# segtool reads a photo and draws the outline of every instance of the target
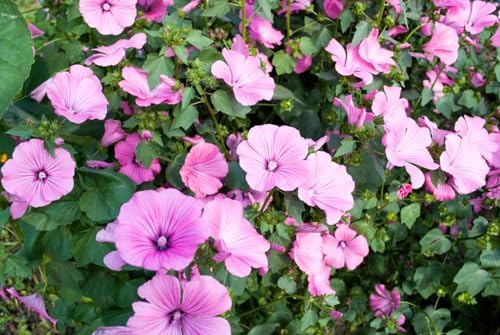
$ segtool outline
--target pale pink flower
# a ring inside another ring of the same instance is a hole
[[[275,84],[273,78],[263,71],[262,71],[259,58],[254,56],[246,55],[233,50],[223,49],[222,53],[226,62],[217,61],[212,64],[211,71],[215,78],[224,80],[224,82],[232,88],[236,99],[241,104],[247,106],[254,105],[262,100],[270,101],[274,95]]]
[[[395,12],[395,13],[400,14],[401,12],[400,0],[387,0],[387,3],[392,7]]]
[[[355,126],[358,128],[360,128],[366,123],[373,120],[374,115],[371,113],[367,113],[365,108],[355,106],[351,94],[344,97],[345,102],[338,98],[334,98],[333,105],[337,107],[341,106],[345,111],[347,115],[347,123],[351,126]]]
[[[392,114],[383,119],[385,122],[384,127],[386,132],[382,139],[382,142],[386,148],[386,155],[390,165],[391,166],[405,167],[406,171],[410,174],[413,189],[418,189],[424,184],[424,174],[417,166],[432,170],[438,169],[438,165],[433,160],[427,148],[433,143],[428,128],[419,127],[415,121],[405,115],[396,114]]]
[[[444,64],[449,65],[453,64],[457,60],[458,56],[458,51],[459,47],[458,36],[457,32],[453,29],[443,24],[439,23],[435,23],[435,26],[431,40],[426,43],[423,47],[424,51],[429,54],[438,57]]]
[[[232,274],[239,277],[244,277],[248,276],[253,268],[267,267],[268,265],[266,254],[270,247],[269,243],[264,237],[259,234],[249,221],[244,218],[243,207],[239,201],[233,200],[227,198],[221,199],[216,198],[205,206],[203,214],[203,218],[209,226],[210,236],[214,238],[216,248],[218,253],[213,258],[218,262],[224,261],[227,270]]]
[[[477,116],[469,116],[465,115],[458,119],[455,124],[455,132],[463,138],[469,141],[472,145],[476,147],[476,150],[480,152],[482,157],[488,162],[493,163],[497,154],[500,149],[500,139],[495,133],[489,134],[488,132],[484,127],[486,121],[482,118]]]
[[[275,45],[281,45],[281,42],[284,36],[280,31],[273,28],[272,23],[261,17],[256,14],[250,21],[247,28],[249,36],[252,40],[260,43],[268,48],[274,48]]]
[[[332,162],[332,157],[326,152],[319,151],[309,155],[307,159],[309,175],[305,182],[298,189],[298,195],[300,199],[310,206],[316,206],[324,210],[326,215],[328,224],[336,224],[344,213],[352,208],[354,204],[352,195],[355,185],[352,177],[348,174],[345,166]]]
[[[137,2],[139,6],[143,11],[143,17],[150,22],[153,21],[161,22],[162,18],[167,12],[167,8],[175,3],[173,0],[138,0]]]
[[[389,36],[393,38],[401,34],[408,32],[408,28],[403,25],[397,25],[387,30],[388,37]],[[399,45],[400,49],[402,48],[401,44],[400,46]]]
[[[97,29],[98,32],[104,35],[119,35],[127,27],[131,26],[135,20],[137,12],[136,6],[137,0],[80,0],[79,5],[80,11],[85,22],[91,27]]]
[[[495,33],[490,39],[492,46],[499,48],[500,46],[500,24],[499,24]]]
[[[360,265],[369,252],[368,243],[366,239],[363,235],[357,235],[356,231],[344,224],[338,224],[334,234],[323,235],[323,243],[322,248],[325,255],[325,260],[326,264],[334,268],[339,269],[345,267],[349,270],[353,270]]]
[[[184,141],[187,143],[192,144],[196,144],[200,143],[205,142],[204,138],[197,134],[196,135],[191,137],[189,136],[183,136],[182,139]]]
[[[19,197],[13,194],[11,194],[7,192],[3,192],[3,194],[10,204],[10,214],[12,218],[16,220],[22,217],[28,209],[29,205],[26,201]]]
[[[28,203],[31,207],[40,207],[45,206],[69,193],[73,188],[74,184],[73,177],[75,173],[76,164],[68,151],[62,148],[54,148],[54,158],[47,151],[44,147],[44,142],[39,139],[31,139],[31,140],[18,144],[14,150],[12,158],[6,161],[1,170],[2,176],[1,182],[4,189],[9,193],[17,197],[20,201]]]
[[[399,200],[401,200],[405,198],[412,192],[412,188],[411,184],[405,183],[404,185],[403,183],[396,193]]]
[[[39,103],[41,102],[47,93],[47,88],[48,84],[52,82],[53,78],[49,78],[49,79],[43,82],[33,90],[30,94],[31,98],[38,102]]]
[[[45,303],[42,296],[35,294],[30,295],[26,296],[20,296],[16,290],[12,287],[7,289],[7,291],[11,296],[19,301],[23,304],[29,309],[35,312],[40,318],[49,321],[54,327],[57,323],[57,320],[49,316],[46,310]]]
[[[446,150],[440,155],[440,162],[441,170],[450,174],[453,178],[452,185],[459,194],[467,194],[473,192],[486,184],[486,176],[489,171],[489,168],[486,162],[481,156],[480,152],[470,139],[466,138],[461,138],[457,135],[451,134],[446,136],[445,146]]]
[[[208,229],[201,219],[201,203],[192,197],[186,196],[175,189],[164,189],[159,191],[147,190],[135,193],[131,199],[121,207],[120,212],[117,218],[118,223],[115,228],[116,247],[121,258],[128,264],[154,271],[165,270],[182,270],[193,260],[196,250],[208,237]]]
[[[309,6],[311,5],[312,1],[313,0],[291,0],[290,11],[290,13],[296,13],[304,10]],[[279,16],[287,13],[288,9],[288,0],[281,0],[280,4],[281,8],[278,12]]]
[[[334,294],[337,293],[331,287],[330,282],[330,278],[331,268],[325,265],[323,265],[318,272],[308,275],[308,289],[309,293],[313,296],[318,296]]]
[[[231,335],[231,328],[228,321],[217,316],[231,309],[231,300],[226,288],[210,276],[198,276],[185,283],[181,284],[176,277],[158,272],[154,277],[138,288],[138,295],[147,302],[134,302],[132,306],[134,313],[128,320],[127,325],[131,331],[131,335],[139,335],[143,334],[152,335],[206,335],[210,334],[225,335]]]
[[[236,35],[233,39],[233,43],[231,47],[231,50],[238,52],[246,56],[250,56],[250,51],[248,46],[243,39],[241,35]],[[259,49],[254,49],[255,53],[255,57],[257,57],[259,61],[261,69],[266,73],[270,73],[273,69],[273,67],[267,56],[263,53],[258,50]]]
[[[474,71],[473,67],[470,71],[471,79],[471,85],[475,88],[481,87],[485,85],[486,84],[486,80],[482,74],[478,72]]]
[[[165,104],[174,105],[182,101],[182,88],[176,91],[173,90],[176,85],[176,80],[168,77],[164,75],[160,75],[161,82],[151,91],[148,84],[148,74],[142,70],[131,66],[127,66],[121,70],[124,80],[119,82],[119,86],[126,92],[136,97],[135,103],[139,106],[144,107],[165,103]]]
[[[109,146],[125,138],[128,134],[122,129],[120,120],[108,119],[104,125],[105,130],[103,136],[101,140],[101,144],[105,147]]]
[[[344,4],[343,0],[325,0],[323,4],[323,8],[325,15],[331,19],[337,19],[340,15],[342,13],[344,6]]]
[[[443,23],[455,29],[459,33],[461,33],[465,30],[471,34],[476,35],[482,32],[486,28],[494,25],[498,22],[498,18],[492,14],[496,9],[497,5],[491,2],[479,1],[466,1],[463,6],[453,6],[449,8],[443,20]]]
[[[388,291],[383,284],[375,284],[375,293],[371,294],[369,298],[369,303],[370,307],[377,317],[381,317],[383,316],[390,317],[394,311],[396,311],[400,306],[400,293],[396,290]]]
[[[229,135],[226,139],[226,144],[229,149],[229,155],[231,160],[236,161],[238,160],[237,149],[238,145],[242,142],[242,138],[241,133],[237,132],[239,133],[234,133]]]
[[[305,159],[308,153],[308,142],[302,137],[297,129],[287,126],[279,126],[268,124],[265,125],[255,126],[251,128],[248,134],[248,139],[239,144],[237,151],[240,161],[240,165],[246,173],[246,180],[251,188],[258,191],[268,191],[275,187],[285,191],[292,191],[303,183],[308,175],[307,163]]]
[[[62,116],[74,123],[80,124],[88,120],[102,120],[106,117],[108,102],[102,91],[102,86],[98,77],[93,74],[92,70],[80,65],[72,65],[68,72],[61,72],[55,75],[53,79],[47,83],[45,89],[54,109],[55,114]]]
[[[140,142],[139,134],[134,133],[127,136],[125,140],[116,144],[115,148],[115,157],[121,165],[119,172],[125,175],[135,182],[138,185],[147,182],[153,181],[155,177],[161,170],[159,159],[153,159],[153,160],[149,168],[144,167],[137,159],[135,153],[137,147]]]
[[[406,99],[400,97],[402,89],[396,86],[390,87],[388,86],[384,86],[384,92],[378,92],[375,96],[372,105],[372,112],[377,116],[384,116],[393,113],[405,114],[407,109],[409,105]]]
[[[182,11],[186,14],[191,12],[193,10],[200,4],[201,0],[191,0],[190,2],[183,7],[182,6]]]
[[[428,172],[429,173],[425,173],[425,188],[427,192],[432,193],[435,199],[439,201],[449,201],[455,199],[455,192],[451,184],[443,180],[439,180],[437,177],[433,182],[433,174]]]
[[[443,90],[445,85],[449,86],[453,85],[454,81],[448,77],[445,71],[440,71],[437,67],[432,70],[426,72],[426,77],[429,79],[423,80],[423,85],[425,88],[432,89],[434,93],[433,102],[437,102],[438,98],[444,96]],[[439,77],[437,76],[440,72]]]
[[[130,48],[141,49],[146,43],[147,39],[146,34],[142,33],[138,33],[133,36],[129,39],[121,39],[114,43],[108,46],[103,46],[96,48],[91,49],[96,52],[85,60],[85,64],[89,66],[93,64],[104,67],[109,66],[113,66],[118,64],[125,58],[126,54],[126,49]]]
[[[217,146],[213,144],[205,142],[200,142],[192,147],[186,157],[183,165],[180,171],[180,175],[184,184],[195,193],[196,197],[203,198],[208,195],[216,194],[223,185],[221,181],[228,173],[228,165],[224,157]]]
[[[290,257],[294,260],[298,267],[304,272],[309,275],[313,275],[316,273],[321,273],[325,266],[323,251],[322,252],[323,238],[320,232],[300,232],[296,234],[296,238],[294,242],[293,247],[290,253]]]
[[[359,55],[362,59],[368,63],[378,72],[389,73],[391,66],[395,66],[396,64],[392,58],[395,55],[392,51],[382,48],[378,40],[379,30],[377,29],[372,29],[368,37],[362,40],[359,46]]]
[[[116,165],[113,163],[103,161],[95,160],[89,160],[87,161],[86,162],[86,166],[90,168],[99,169],[104,169],[113,167]]]
[[[418,123],[421,127],[425,127],[429,129],[433,142],[441,146],[444,145],[445,138],[448,134],[452,133],[451,131],[440,129],[435,122],[432,122],[427,116],[423,116],[418,119]]]

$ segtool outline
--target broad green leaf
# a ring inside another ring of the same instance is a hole
[[[171,125],[171,129],[176,129],[181,128],[185,130],[189,129],[193,123],[199,116],[198,110],[194,106],[189,106],[186,108],[176,108],[173,114],[174,119]]]
[[[429,262],[428,266],[424,266],[417,268],[413,276],[413,278],[416,284],[415,288],[419,293],[422,297],[426,299],[436,292],[440,285],[443,272],[441,263],[436,262]]]
[[[273,14],[271,10],[275,7],[278,1],[274,0],[256,0],[256,5],[254,5],[255,10],[258,15],[271,22],[272,24],[273,20]]]
[[[303,316],[300,321],[301,323],[300,329],[303,331],[304,331],[310,327],[311,326],[315,325],[318,319],[318,316],[316,312],[312,309],[307,309],[309,310],[306,310]]]
[[[72,248],[72,252],[76,261],[79,266],[83,266],[89,264],[94,264],[103,265],[103,259],[106,254],[112,250],[111,245],[106,243],[100,243],[96,242],[96,235],[100,228],[91,228],[91,229],[84,231],[79,232],[73,235]]]
[[[264,335],[273,334],[273,333],[279,325],[279,323],[268,323],[260,325],[254,327],[249,331],[247,335]]]
[[[481,254],[480,259],[482,267],[487,268],[500,268],[500,250],[499,248],[495,248],[495,250],[484,250]]]
[[[251,111],[251,107],[241,105],[233,96],[230,97],[224,89],[220,89],[212,94],[211,99],[212,103],[217,111],[225,114],[231,116],[241,118],[245,118],[247,114]]]
[[[28,261],[22,257],[17,256],[13,255],[10,255],[5,262],[3,269],[3,274],[4,274],[13,278],[31,278],[32,271],[27,265]]]
[[[420,215],[421,210],[420,205],[420,203],[413,203],[411,204],[406,206],[401,209],[401,223],[405,224],[410,231],[412,227],[415,222]]]
[[[334,157],[340,157],[340,156],[352,153],[357,147],[357,146],[356,142],[352,139],[346,138],[348,139],[343,139],[340,146],[335,152]]]
[[[424,88],[422,91],[422,95],[421,106],[424,106],[433,99],[434,95],[434,92],[428,88]]]
[[[307,37],[302,37],[300,40],[300,50],[305,54],[311,56],[317,53],[318,51],[318,49],[316,47],[312,38],[305,36]]]
[[[148,55],[143,68],[148,74],[148,86],[152,91],[156,86],[160,84],[160,75],[162,74],[171,77],[173,76],[174,66],[172,60],[164,55]]]
[[[203,36],[200,30],[192,30],[188,35],[186,39],[187,41],[198,49],[202,49],[209,46],[213,43],[211,39],[207,37]]]
[[[471,262],[469,262],[464,264],[460,270],[456,275],[452,281],[457,284],[457,288],[453,294],[454,296],[462,292],[469,292],[473,296],[474,296],[484,289],[490,280],[490,274],[486,271],[480,268],[478,264]]]
[[[295,293],[297,288],[296,286],[296,282],[291,277],[287,275],[284,275],[280,277],[277,283],[278,287],[279,287],[284,290],[287,294],[293,294]]]
[[[233,189],[238,189],[244,192],[248,192],[249,188],[248,184],[246,183],[245,176],[244,172],[238,163],[234,162],[229,162],[228,164],[229,168],[229,172],[225,178],[225,183],[228,188]]]
[[[454,101],[454,95],[452,94],[448,94],[439,98],[436,103],[436,107],[440,113],[444,115],[447,119],[450,119],[452,114],[460,109],[460,107],[455,104]]]
[[[151,164],[154,159],[158,158],[159,154],[159,145],[151,141],[146,141],[142,140],[138,145],[135,152],[136,158],[145,168],[150,168]]]
[[[21,89],[25,80],[28,78],[31,67],[34,61],[31,36],[26,23],[15,2],[11,0],[2,0],[0,3],[0,70],[1,77],[0,84],[0,119],[9,105]]]
[[[356,25],[356,29],[351,44],[352,42],[352,47],[354,47],[358,45],[364,38],[368,36],[371,30],[371,27],[369,23],[365,21],[361,21]]]
[[[274,54],[272,61],[272,63],[275,68],[276,73],[279,75],[292,73],[295,66],[295,61],[292,56],[288,55],[285,51],[281,50]]]
[[[431,252],[438,254],[443,254],[447,252],[451,248],[451,244],[452,244],[450,240],[444,236],[440,229],[436,228],[429,231],[419,242],[422,248],[422,253]]]
[[[298,198],[298,197],[289,192],[285,194],[285,206],[288,216],[289,216],[293,217],[300,225],[302,222],[302,214],[305,210],[304,204]]]
[[[60,226],[69,225],[80,217],[80,212],[77,200],[61,200],[61,201],[55,202],[45,207],[39,208],[23,216],[21,220],[29,224],[40,231],[50,231],[55,229]]]
[[[185,186],[180,176],[179,172],[184,162],[186,154],[181,153],[176,156],[172,162],[170,162],[165,170],[165,173],[166,181],[171,184],[178,189],[182,190]]]
[[[223,0],[219,0],[221,1],[214,1],[209,4],[213,4],[215,5],[208,8],[202,12],[201,16],[210,17],[222,17],[229,13],[230,9],[229,3]]]

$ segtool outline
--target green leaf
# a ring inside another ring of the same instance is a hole
[[[176,156],[172,162],[168,164],[167,168],[165,169],[165,173],[166,181],[171,184],[178,189],[182,189],[185,187],[180,176],[179,172],[184,162],[186,154],[181,153]]]
[[[23,124],[19,124],[12,128],[7,131],[6,134],[17,136],[24,140],[29,138],[32,137],[33,133],[33,129]]]
[[[302,222],[302,214],[305,210],[304,204],[298,198],[298,197],[289,192],[288,191],[285,195],[285,207],[288,214],[288,216],[289,216],[293,217],[300,225]]]
[[[230,12],[230,8],[229,4],[225,1],[223,0],[219,0],[221,1],[214,1],[210,3],[215,5],[208,8],[202,12],[201,16],[208,17],[222,17],[226,15],[226,14]]]
[[[428,88],[424,88],[422,91],[422,95],[421,106],[424,106],[433,99],[434,95],[434,92]]]
[[[185,46],[173,46],[172,48],[176,56],[185,64],[189,63],[188,62],[188,54],[187,50]]]
[[[185,87],[182,92],[182,105],[181,103],[182,110],[185,110],[189,105],[192,100],[195,96],[196,93],[193,87]]]
[[[268,323],[260,325],[254,327],[249,331],[247,335],[266,335],[273,334],[276,329],[279,325],[279,323]]]
[[[85,212],[89,218],[95,221],[108,221],[113,219],[118,215],[121,205],[131,198],[135,190],[135,186],[134,182],[124,175],[113,171],[112,169],[96,170],[83,167],[79,169],[80,184],[85,192],[81,196],[79,202],[81,210]]]
[[[422,248],[422,253],[431,252],[438,254],[444,254],[450,249],[452,244],[450,240],[444,236],[440,229],[436,228],[429,231],[419,242]]]
[[[475,92],[474,91],[469,89],[470,90],[465,90],[462,94],[457,103],[462,106],[463,106],[469,109],[473,109],[474,110],[478,108],[479,103],[475,96]]]
[[[200,30],[192,30],[188,35],[186,38],[187,41],[198,49],[202,49],[209,46],[213,43],[211,39],[207,37],[203,36]]]
[[[267,20],[273,23],[273,16],[272,11],[273,7],[275,7],[278,1],[274,0],[256,0],[257,6],[254,7],[257,14]]]
[[[249,187],[245,179],[245,173],[237,162],[229,162],[228,164],[229,168],[229,172],[225,178],[225,183],[228,188],[233,189],[238,189],[244,192],[248,192]]]
[[[8,223],[10,216],[10,208],[8,207],[0,211],[0,232],[3,230],[4,226]]]
[[[31,36],[26,23],[15,2],[11,0],[2,0],[0,3],[0,69],[1,76],[0,85],[0,119],[9,105],[21,89],[25,80],[28,78],[31,67],[34,61]]]
[[[499,248],[495,248],[495,250],[483,250],[480,257],[481,264],[483,268],[500,268],[500,250]]]
[[[422,267],[417,268],[414,274],[413,278],[416,283],[415,288],[424,299],[426,299],[436,292],[440,285],[443,272],[441,264],[437,262],[429,262],[428,266]]]
[[[357,146],[356,142],[352,139],[346,138],[348,139],[343,139],[340,146],[336,151],[334,155],[334,157],[339,157],[343,155],[349,154],[353,152],[354,152],[357,147]]]
[[[160,75],[162,74],[172,78],[174,70],[174,64],[171,59],[166,57],[163,55],[148,55],[143,68],[148,74],[148,87],[152,90],[161,83]]]
[[[451,119],[451,114],[460,109],[454,102],[454,95],[452,94],[448,94],[439,98],[436,103],[436,106],[439,112],[444,115],[447,119]]]
[[[28,262],[27,260],[21,257],[13,255],[10,255],[5,262],[3,270],[4,274],[13,278],[31,278],[32,274],[32,270],[27,266]]]
[[[300,40],[300,44],[299,46],[301,51],[305,54],[309,56],[311,56],[317,53],[318,51],[318,49],[316,47],[312,38],[305,36],[307,37],[302,37]]]
[[[411,229],[413,225],[419,217],[421,212],[421,207],[420,203],[413,203],[411,204],[406,206],[401,209],[401,222],[407,226],[407,228],[411,230]]]
[[[23,216],[21,220],[27,223],[40,231],[51,231],[62,225],[68,225],[80,218],[80,212],[77,200],[62,200],[57,202],[52,203],[48,206],[37,209]]]
[[[247,114],[251,111],[251,108],[247,106],[244,106],[237,102],[233,96],[230,97],[224,89],[220,89],[212,94],[211,99],[212,103],[217,111],[225,114],[231,116],[241,118],[245,118]]]
[[[368,36],[371,30],[371,27],[369,23],[365,21],[361,21],[356,25],[356,29],[351,44],[352,42],[352,47],[354,47],[358,45],[362,40]]]
[[[272,63],[275,68],[276,73],[279,75],[292,73],[295,66],[295,61],[292,56],[288,55],[285,51],[281,50],[274,54],[272,61]]]
[[[307,329],[311,326],[315,325],[318,319],[318,316],[316,312],[312,309],[307,309],[300,321],[301,322],[301,326],[300,327],[301,331],[305,331]]]
[[[293,294],[295,293],[297,288],[296,286],[296,282],[291,277],[287,275],[284,275],[280,277],[277,283],[278,287],[282,289],[288,294]]]
[[[471,262],[466,262],[462,267],[456,275],[452,281],[457,284],[457,288],[453,294],[454,296],[462,292],[469,292],[473,296],[474,296],[484,289],[490,280],[490,274],[486,271],[480,268],[478,264]]]
[[[189,106],[186,108],[176,108],[173,114],[174,119],[171,125],[171,129],[177,129],[181,128],[185,130],[189,129],[194,122],[199,116],[198,110],[193,106]]]
[[[158,158],[159,154],[159,145],[151,141],[146,141],[142,140],[136,148],[135,154],[138,161],[146,168],[150,168],[151,164],[154,159]]]
[[[94,264],[103,265],[103,259],[106,254],[112,250],[112,248],[109,244],[96,242],[96,235],[100,228],[91,228],[91,229],[74,234],[73,239],[72,248],[72,252],[76,261],[79,266],[83,266],[89,264]]]
[[[345,33],[352,23],[355,22],[355,19],[352,13],[349,9],[345,9],[341,14],[339,17],[341,30],[342,33]]]

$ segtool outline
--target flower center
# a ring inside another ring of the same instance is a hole
[[[167,242],[168,242],[167,238],[164,236],[160,236],[157,241],[157,249],[161,251],[166,250],[167,246]]]
[[[43,181],[43,180],[47,178],[48,175],[47,174],[45,171],[42,170],[38,172],[38,179]]]
[[[105,11],[109,11],[111,9],[111,5],[109,3],[105,2],[102,4],[102,9]]]
[[[177,310],[172,312],[168,315],[170,323],[177,321],[182,318],[182,317],[184,314],[181,310]]]
[[[346,248],[346,242],[345,241],[341,241],[339,244],[341,248],[344,248],[342,249]]]
[[[267,170],[271,172],[275,171],[277,169],[278,165],[278,163],[274,160],[270,160],[269,162],[268,160],[267,166]]]

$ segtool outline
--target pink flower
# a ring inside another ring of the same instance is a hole
[[[134,133],[127,136],[125,140],[118,143],[115,147],[115,157],[121,165],[119,172],[125,175],[135,182],[138,185],[147,182],[153,181],[155,177],[161,170],[159,159],[154,159],[149,168],[144,167],[141,163],[137,161],[135,153],[137,147],[140,142],[139,134]]]
[[[337,107],[341,106],[347,114],[347,123],[351,126],[355,126],[360,129],[365,123],[373,120],[373,113],[367,113],[365,108],[360,108],[354,105],[353,98],[352,100],[352,95],[348,95],[344,97],[345,102],[338,98],[334,98],[333,105]]]
[[[176,85],[176,81],[164,75],[160,75],[161,82],[152,90],[149,89],[148,82],[148,74],[142,70],[131,66],[128,66],[122,69],[123,80],[119,82],[119,86],[126,92],[136,97],[135,101],[138,106],[145,107],[149,106],[153,104],[155,105],[163,103],[171,105],[174,105],[182,101],[182,88],[174,92],[174,88]]]
[[[177,278],[163,273],[159,273],[154,277],[141,286],[138,291],[139,296],[148,302],[136,302],[132,304],[134,315],[126,322],[133,335],[144,334],[150,335],[179,334],[192,335],[203,334],[231,335],[231,329],[228,321],[216,316],[227,311],[231,308],[231,301],[227,289],[213,278],[209,276],[198,276],[182,285]]]
[[[455,199],[455,192],[451,184],[445,181],[438,178],[435,180],[433,180],[433,173],[425,173],[425,188],[427,192],[432,193],[435,199],[439,201],[449,201]]]
[[[312,64],[312,59],[310,56],[303,54],[301,57],[296,60],[296,64],[294,68],[294,73],[299,74],[306,72],[310,67]]]
[[[213,258],[218,262],[224,261],[227,269],[231,274],[240,277],[244,277],[248,276],[253,268],[267,267],[268,263],[266,253],[270,248],[270,244],[256,230],[244,217],[242,204],[238,201],[229,199],[218,199],[216,198],[205,206],[203,218],[207,222],[210,232],[210,236],[214,238],[215,242],[215,246],[218,252]]]
[[[308,142],[302,137],[297,129],[287,126],[279,126],[268,124],[265,125],[255,126],[251,128],[248,134],[248,139],[239,144],[237,151],[240,161],[240,165],[246,173],[246,180],[251,188],[258,191],[268,191],[275,187],[285,191],[291,191],[300,186],[308,176],[307,163],[305,159],[308,153]]]
[[[483,118],[476,116],[471,117],[466,115],[458,119],[455,124],[455,132],[464,139],[467,139],[472,145],[476,147],[476,150],[480,152],[481,156],[489,162],[493,164],[495,157],[500,149],[500,138],[495,134],[489,134],[484,127],[485,121]]]
[[[400,0],[387,0],[387,3],[392,7],[395,12],[395,13],[400,14],[401,12]]]
[[[206,226],[201,219],[201,204],[193,198],[185,195],[174,189],[164,189],[159,191],[147,190],[135,193],[131,199],[121,207],[120,212],[117,218],[118,223],[115,228],[116,247],[121,257],[126,263],[154,271],[173,269],[177,271],[184,269],[193,259],[198,246],[207,239],[208,232]]]
[[[439,129],[436,123],[431,121],[427,116],[423,116],[418,119],[418,123],[421,127],[425,127],[429,129],[433,142],[439,145],[440,146],[444,145],[445,138],[445,136],[453,132],[446,130]]]
[[[43,35],[44,35],[45,32],[39,29],[38,27],[31,23],[28,23],[28,28],[31,34],[31,38],[34,39],[39,37]]]
[[[210,143],[202,142],[193,146],[187,155],[184,164],[180,170],[180,174],[183,182],[187,187],[195,193],[196,197],[203,198],[208,195],[216,194],[223,185],[221,181],[228,173],[228,165],[224,157],[217,146]]]
[[[438,169],[438,165],[434,163],[432,157],[426,148],[431,145],[432,141],[429,130],[418,126],[414,120],[403,115],[397,114],[392,114],[388,117],[384,118],[385,123],[384,127],[386,132],[383,137],[382,142],[386,148],[386,156],[391,166],[405,167],[406,171],[410,174],[412,189],[418,189],[424,184],[424,174],[417,166],[432,170]]]
[[[471,71],[470,70],[471,80],[471,85],[475,88],[481,87],[486,84],[486,80],[482,74],[478,72],[474,71],[473,67]]]
[[[106,117],[108,101],[102,91],[102,86],[98,77],[93,74],[92,70],[80,65],[72,65],[68,72],[61,72],[55,75],[53,79],[47,83],[45,88],[47,95],[51,102],[56,114],[64,117],[74,123],[80,124],[88,120],[102,120]]]
[[[339,17],[343,10],[344,6],[343,0],[325,0],[323,4],[323,8],[325,15],[331,19],[336,19]]]
[[[93,64],[104,67],[109,66],[113,66],[118,64],[125,58],[126,54],[126,49],[130,48],[141,49],[146,43],[147,39],[146,34],[142,33],[138,33],[133,36],[129,39],[121,39],[114,43],[108,46],[102,46],[91,50],[98,52],[85,60],[85,64],[89,66]]]
[[[89,160],[85,162],[87,167],[96,169],[110,168],[115,166],[115,164],[113,163],[103,161],[93,160]]]
[[[44,301],[42,296],[37,294],[33,294],[28,296],[20,296],[16,290],[12,287],[7,289],[7,291],[11,296],[11,297],[15,298],[23,304],[29,309],[35,312],[42,319],[49,321],[54,327],[57,323],[57,320],[49,316],[46,310]]]
[[[373,66],[376,72],[389,73],[391,66],[395,66],[396,64],[392,58],[395,55],[392,51],[382,48],[378,40],[379,29],[372,29],[368,37],[362,40],[359,46],[359,56],[365,61]]]
[[[355,47],[348,43],[345,50],[340,43],[333,38],[329,43],[325,50],[332,55],[332,59],[335,63],[335,69],[341,76],[350,76],[352,75],[363,80],[363,84],[370,84],[373,80],[373,74],[376,73],[371,64],[362,59],[359,54],[359,45]]]
[[[486,176],[489,171],[489,167],[482,157],[480,152],[470,139],[460,137],[454,134],[451,134],[446,137],[445,145],[447,149],[441,154],[440,159],[441,170],[450,174],[453,178],[452,184],[459,194],[467,194],[473,192],[486,184]]]
[[[481,33],[486,28],[494,25],[498,22],[498,18],[492,14],[496,9],[496,4],[482,1],[466,1],[463,6],[454,6],[449,8],[444,18],[443,23],[455,29],[458,33],[462,33],[464,30],[474,35]]]
[[[223,49],[222,53],[226,62],[218,61],[212,64],[211,71],[215,78],[219,79],[223,79],[226,84],[232,87],[236,100],[243,105],[248,106],[254,105],[261,100],[265,100],[270,101],[273,96],[275,85],[273,78],[264,72],[261,68],[259,58],[241,53],[233,50]]]
[[[500,48],[500,24],[499,24],[495,33],[490,39],[491,45],[498,48],[499,46]]]
[[[128,327],[118,326],[112,326],[108,327],[100,327],[96,329],[97,330],[91,334],[93,335],[132,335],[132,333]]]
[[[229,149],[229,155],[231,160],[236,161],[238,160],[237,149],[238,145],[242,142],[242,138],[241,133],[234,133],[229,135],[226,139],[226,144]]]
[[[136,6],[137,0],[80,0],[79,8],[85,22],[91,27],[97,29],[98,32],[104,35],[118,35],[123,32],[124,28],[131,26],[134,22],[137,14]]]
[[[296,13],[304,10],[309,6],[311,5],[312,0],[291,0],[290,11],[290,13]],[[288,9],[288,0],[281,0],[280,4],[281,8],[278,12],[279,16],[287,13]]]
[[[16,220],[22,217],[28,209],[29,205],[26,201],[19,197],[13,194],[11,194],[7,192],[2,192],[5,198],[9,201],[10,205],[10,214],[12,218],[12,219]]]
[[[309,155],[307,159],[309,175],[304,184],[298,187],[298,198],[310,206],[317,206],[326,212],[328,224],[334,224],[338,222],[343,214],[352,208],[354,204],[352,194],[355,185],[352,177],[348,174],[345,166],[332,162],[331,156],[325,152],[320,151]]]
[[[375,293],[371,294],[369,298],[369,303],[370,307],[377,317],[381,317],[383,316],[390,317],[394,311],[396,311],[400,306],[400,293],[396,290],[388,291],[383,284],[375,284]]]
[[[402,89],[396,86],[391,87],[387,86],[384,86],[384,91],[376,94],[373,101],[372,108],[373,113],[377,116],[384,116],[388,114],[395,113],[405,114],[407,109],[409,105],[406,99],[400,97]]]
[[[320,271],[313,274],[308,275],[308,289],[309,293],[313,296],[318,296],[334,294],[337,293],[330,287],[330,278],[331,268],[325,265],[320,268]]]
[[[161,22],[162,18],[167,12],[167,8],[175,3],[173,0],[138,0],[137,2],[139,6],[143,9],[143,17],[151,22],[154,21]]]
[[[325,260],[326,264],[334,268],[339,269],[345,267],[349,270],[353,270],[360,265],[369,252],[368,243],[365,237],[361,235],[356,236],[356,231],[344,224],[338,224],[334,234],[330,234],[323,236],[323,252],[325,255]]]
[[[325,264],[323,258],[322,246],[323,240],[321,234],[316,232],[311,233],[309,232],[301,232],[296,234],[296,238],[293,245],[290,255],[300,269],[308,275],[313,275],[316,273],[320,273]]]
[[[191,0],[190,2],[183,7],[182,6],[182,11],[186,14],[191,12],[193,10],[200,4],[201,0]]]
[[[45,150],[43,141],[38,139],[32,139],[16,146],[11,159],[7,160],[1,169],[2,177],[1,183],[5,190],[19,199],[19,201],[25,202],[34,207],[40,207],[45,206],[69,193],[73,189],[74,183],[73,179],[76,165],[69,152],[62,148],[54,148],[54,158]]]
[[[272,23],[261,17],[256,14],[250,21],[248,27],[248,31],[249,37],[253,40],[262,44],[268,48],[274,48],[275,45],[281,45],[281,42],[284,37],[280,31],[273,28]]]
[[[440,23],[436,23],[433,34],[431,40],[426,43],[423,47],[424,51],[427,53],[438,57],[444,64],[449,65],[453,64],[458,58],[458,51],[459,47],[458,38],[457,32],[453,29],[445,25]]]
[[[101,144],[105,147],[109,146],[125,138],[128,134],[122,129],[120,120],[109,119],[104,123],[105,130],[103,136],[101,140]]]
[[[444,71],[440,71],[437,67],[432,70],[426,72],[426,76],[429,80],[423,80],[423,85],[425,88],[432,89],[434,93],[434,102],[437,102],[438,98],[444,96],[443,90],[445,85],[449,86],[453,85],[454,81],[448,77]],[[454,69],[448,66],[445,70],[450,69]],[[440,72],[439,77],[437,76]]]
[[[407,197],[412,191],[412,187],[410,184],[406,183],[404,185],[403,183],[396,193],[399,200],[401,200]]]

